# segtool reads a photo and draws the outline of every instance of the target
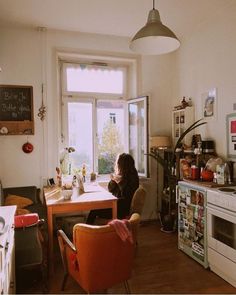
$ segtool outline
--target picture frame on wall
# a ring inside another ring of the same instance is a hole
[[[54,186],[55,184],[54,178],[49,178],[48,181],[48,185],[50,186]]]
[[[226,116],[226,127],[227,145],[227,157],[230,158],[236,158],[236,113],[231,113]]]
[[[203,92],[201,96],[202,100],[202,115],[204,119],[212,119],[217,117],[217,89],[215,88],[213,88],[208,91],[204,93]]]
[[[0,135],[34,135],[34,120],[33,91],[33,86],[19,85],[0,85]]]

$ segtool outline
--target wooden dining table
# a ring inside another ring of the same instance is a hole
[[[112,208],[112,217],[113,219],[117,218],[117,198],[98,184],[99,183],[89,183],[84,186],[85,190],[84,192],[80,192],[78,188],[73,188],[73,192],[72,196],[70,200],[65,200],[63,196],[61,187],[56,186],[44,187],[43,191],[44,193],[44,198],[47,209],[48,238],[49,256],[49,270],[52,275],[53,273],[53,248],[54,250],[53,241],[53,216],[57,214],[68,213],[78,213],[81,211],[87,211],[95,209],[99,209]]]

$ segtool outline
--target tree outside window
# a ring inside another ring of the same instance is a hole
[[[101,137],[101,142],[99,142],[98,147],[98,173],[101,174],[107,174],[113,172],[114,168],[114,163],[118,154],[123,152],[124,151],[124,147],[121,140],[121,134],[119,129],[116,124],[115,124],[110,120],[108,120],[104,125],[103,131]]]

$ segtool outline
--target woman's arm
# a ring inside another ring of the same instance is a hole
[[[114,180],[110,180],[110,182],[108,184],[108,191],[112,193],[114,196],[119,197],[120,197],[121,193],[118,185]]]

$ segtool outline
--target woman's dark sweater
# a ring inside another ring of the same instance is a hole
[[[133,196],[135,192],[139,186],[139,178],[136,169],[126,177],[122,177],[122,180],[118,183],[117,183],[113,180],[111,180],[108,184],[108,189],[112,194],[118,198],[117,207],[117,217],[120,219],[124,218],[129,215],[131,203]]]

